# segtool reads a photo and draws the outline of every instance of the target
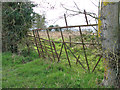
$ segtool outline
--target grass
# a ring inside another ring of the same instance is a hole
[[[99,58],[100,57],[95,57],[95,55],[91,53],[94,53],[99,52],[94,49],[90,48],[86,48],[87,56],[89,62],[90,70],[91,72],[89,73],[83,69],[82,68],[79,64],[79,62],[76,66],[76,60],[69,50],[68,51],[67,49],[68,53],[72,67],[70,69],[70,67],[67,60],[65,50],[63,46],[63,48],[61,56],[60,61],[61,62],[57,63],[57,59],[54,61],[49,60],[49,58],[48,57],[44,58],[40,58],[39,59],[38,54],[36,51],[32,50],[28,56],[27,52],[27,48],[23,47],[23,45],[21,45],[20,50],[21,48],[21,52],[19,55],[10,53],[11,52],[4,52],[2,55],[2,87],[5,88],[102,88],[102,86],[98,85],[102,82],[104,74],[104,70],[102,60],[100,62],[94,72],[92,74],[92,70]],[[83,51],[82,46],[78,45],[72,45],[72,47],[70,47],[71,51],[78,57],[80,54],[80,60],[87,70],[87,66],[86,64],[84,55]],[[60,53],[61,45],[60,43],[55,43],[55,44],[58,54]],[[61,39],[59,39],[56,41],[61,41]],[[50,56],[52,56],[52,55],[49,51]],[[44,55],[46,56],[47,54],[45,53]],[[70,45],[68,44],[67,44],[68,46]],[[36,47],[33,48],[36,49]]]
[[[31,54],[30,56],[26,56],[13,54],[9,52],[5,52],[2,56],[2,63],[3,67],[2,76],[2,87],[5,88],[96,88],[100,87],[99,84],[103,78],[103,72],[99,71],[100,72],[96,71],[94,73],[90,73],[86,72],[82,69],[80,65],[78,65],[72,64],[72,65],[71,69],[66,61],[66,58],[65,60],[61,60],[61,62],[57,63],[56,62],[52,62],[48,59],[39,59],[36,52],[32,53]]]

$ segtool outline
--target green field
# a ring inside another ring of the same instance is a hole
[[[89,73],[84,70],[84,68],[83,70],[79,64],[77,66],[73,61],[71,69],[66,59],[60,60],[62,61],[58,63],[56,62],[52,62],[48,59],[39,58],[37,52],[33,51],[32,51],[29,56],[23,52],[23,54],[19,55],[13,54],[9,52],[6,52],[2,54],[2,69],[3,67],[2,74],[2,87],[5,88],[93,88],[102,87],[98,84],[100,84],[103,78],[104,71],[102,70],[100,72],[99,68],[101,67],[96,68],[97,69],[93,72],[95,73]],[[103,68],[103,67],[100,68],[104,69]]]

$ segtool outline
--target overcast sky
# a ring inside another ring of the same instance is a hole
[[[88,12],[93,12],[97,14],[98,14],[98,1],[100,0],[30,0],[33,1],[37,4],[39,4],[37,8],[36,6],[34,9],[34,11],[40,14],[44,14],[46,18],[47,26],[51,25],[55,25],[58,24],[59,26],[63,26],[67,25],[65,23],[64,17],[63,19],[64,13],[66,13],[67,19],[68,25],[79,25],[86,24],[85,20],[85,16],[84,15],[70,16],[68,16],[68,15],[74,12],[69,12],[65,10],[62,6],[62,5],[67,8],[69,9],[78,11],[78,10],[75,4],[76,3],[79,9],[82,11],[85,9]],[[95,23],[95,21],[92,17],[91,19],[88,15],[88,21],[89,19],[90,23]]]

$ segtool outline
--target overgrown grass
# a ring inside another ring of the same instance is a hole
[[[2,87],[5,88],[95,88],[100,87],[99,84],[103,78],[103,72],[97,70],[93,73],[89,73],[84,71],[81,67],[80,65],[72,64],[72,67],[70,68],[66,59],[61,60],[61,62],[57,63],[56,62],[52,62],[48,59],[38,58],[37,53],[35,52],[31,53],[30,56],[19,55],[13,54],[9,52],[5,52],[2,56],[2,63],[3,67],[2,76]]]
[[[5,88],[94,88],[103,87],[99,85],[101,82],[103,78],[104,70],[102,60],[100,62],[94,72],[92,74],[92,70],[97,62],[99,58],[100,57],[95,57],[95,55],[91,53],[94,53],[99,52],[94,49],[90,48],[86,48],[86,52],[91,72],[89,73],[83,69],[82,68],[79,63],[76,66],[76,60],[75,58],[69,50],[67,49],[71,64],[72,67],[69,66],[64,47],[63,48],[61,56],[60,61],[61,62],[57,63],[57,59],[52,61],[47,56],[47,52],[43,54],[47,57],[46,58],[39,58],[38,55],[37,51],[33,51],[32,49],[28,55],[27,48],[25,47],[23,47],[22,43],[20,46],[21,53],[19,55],[10,53],[11,52],[4,52],[2,55],[2,79],[2,87]],[[87,67],[84,54],[82,45],[72,45],[72,47],[70,47],[71,51],[78,57],[80,54],[80,59],[79,59],[81,62],[85,67],[87,70]],[[58,54],[60,53],[61,45],[60,43],[55,43],[55,44]],[[48,52],[50,55],[52,59],[52,53]],[[50,47],[48,42],[47,45],[48,43],[47,47]],[[56,40],[59,41],[61,41],[61,39]],[[45,50],[44,48],[44,52],[46,52]],[[68,46],[70,45],[68,44],[67,44]],[[33,48],[36,49],[36,47]]]

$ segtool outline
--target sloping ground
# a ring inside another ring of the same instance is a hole
[[[97,72],[92,73],[88,73],[86,72],[78,66],[76,65],[74,65],[70,68],[68,64],[69,63],[63,62],[58,63],[54,62],[54,63],[49,60],[45,59],[40,59],[36,56],[32,54],[30,57],[26,56],[27,57],[21,56],[20,56],[6,52],[8,53],[3,53],[2,59],[3,69],[2,75],[3,73],[2,82],[2,87],[5,88],[93,88],[100,87],[99,84],[101,81],[103,77],[103,72],[95,71]]]

